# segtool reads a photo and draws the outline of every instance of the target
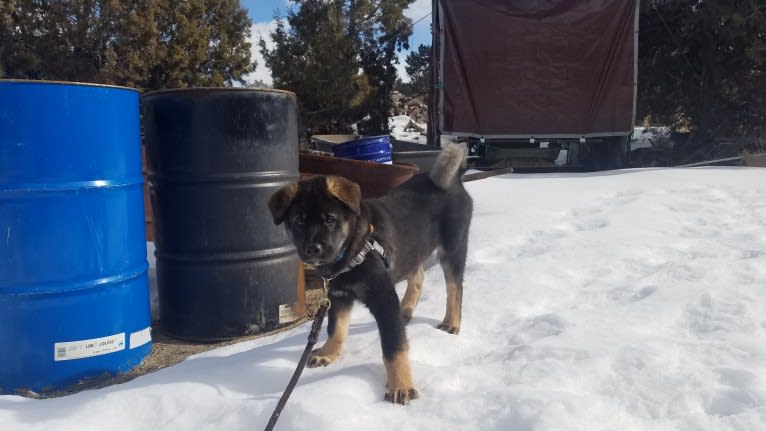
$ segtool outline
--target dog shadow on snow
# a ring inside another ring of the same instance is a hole
[[[222,392],[228,392],[244,395],[248,398],[261,399],[273,398],[278,399],[292,375],[305,348],[311,324],[307,322],[284,339],[225,356],[225,351],[215,350],[188,359],[175,366],[165,369],[165,373],[156,373],[162,384],[193,381],[217,388]],[[352,375],[367,380],[371,386],[379,386],[381,381],[385,381],[385,374],[378,355],[366,365],[345,365],[343,360],[349,353],[349,349],[379,349],[376,324],[371,322],[351,324],[345,350],[337,361],[329,366],[312,369],[306,367],[296,388],[342,374]],[[327,338],[325,321],[318,341],[314,348],[320,347]],[[358,337],[372,332],[375,337]],[[228,348],[236,349],[239,344],[235,344]],[[150,386],[156,382],[145,382]],[[138,384],[144,384],[139,377]],[[358,343],[371,344],[362,346]]]

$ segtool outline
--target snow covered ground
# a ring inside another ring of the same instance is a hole
[[[631,148],[633,150],[640,148],[672,148],[674,144],[671,138],[671,129],[668,127],[662,126],[660,127],[635,127],[632,135]]]
[[[388,117],[388,124],[390,131],[391,138],[414,143],[425,144],[427,143],[427,125],[417,123],[410,117],[406,115]]]
[[[306,370],[276,428],[280,430],[581,430],[585,431],[766,430],[766,168],[705,168],[622,171],[591,174],[507,175],[466,184],[476,203],[465,283],[462,333],[456,337],[434,329],[444,313],[445,289],[438,266],[427,271],[423,298],[408,329],[413,374],[422,397],[404,408],[383,402],[384,372],[375,324],[363,306],[355,309],[345,353],[330,367]],[[308,330],[308,324],[281,334],[225,347],[189,358],[185,362],[121,385],[45,401],[0,395],[0,430],[133,430],[258,430],[264,427],[301,354]]]

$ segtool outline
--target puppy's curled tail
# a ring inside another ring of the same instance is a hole
[[[432,181],[437,187],[444,190],[448,189],[463,167],[465,167],[466,151],[463,147],[455,143],[451,143],[442,150],[431,169],[429,174]]]

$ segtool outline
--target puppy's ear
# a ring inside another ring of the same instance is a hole
[[[328,192],[334,197],[339,200],[352,210],[357,216],[360,212],[361,192],[359,185],[345,178],[336,176],[326,176],[326,184]]]
[[[298,183],[292,183],[277,191],[269,198],[268,205],[273,218],[274,224],[278,225],[283,222],[288,209],[297,193],[298,189]]]

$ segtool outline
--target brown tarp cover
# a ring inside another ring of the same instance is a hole
[[[439,0],[440,12],[438,19],[443,30],[440,47],[440,63],[441,89],[439,95],[441,133],[479,137],[586,136],[631,133],[634,119],[637,0]]]

